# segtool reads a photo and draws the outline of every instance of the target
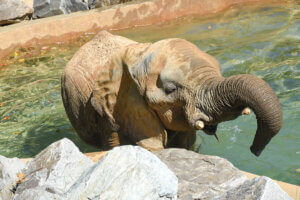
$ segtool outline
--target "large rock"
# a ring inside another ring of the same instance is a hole
[[[78,148],[68,139],[63,139],[52,144],[45,149],[36,156],[32,161],[28,162],[26,166],[23,171],[24,177],[25,175],[25,180],[17,187],[16,194],[20,194],[24,191],[33,188],[43,186],[50,188],[55,188],[63,193],[67,191],[71,186],[84,171],[94,164],[90,159],[80,152]]]
[[[34,10],[33,17],[35,18],[39,18],[52,16],[62,14],[67,14],[78,11],[87,10],[88,10],[88,5],[80,0],[34,0],[34,5],[33,3]]]
[[[271,179],[267,177],[261,176],[263,177],[257,177],[251,180],[248,180],[241,185],[237,187],[230,190],[224,194],[214,198],[212,199],[216,200],[222,200],[226,199],[231,200],[292,200],[292,198],[285,192],[280,188],[280,186]]]
[[[20,0],[0,0],[0,25],[8,24],[16,22],[15,21],[15,19],[23,18],[28,15],[31,15],[33,11],[32,8],[31,8],[22,1]]]
[[[247,180],[246,176],[229,162],[222,158],[215,156],[202,155],[194,152],[182,149],[167,149],[155,153],[176,175],[179,181],[178,194],[178,198],[182,200],[199,199],[210,199],[215,196],[220,195],[225,192],[240,185]]]
[[[7,158],[3,156],[0,155],[0,199],[8,199],[13,195],[12,190],[15,185],[16,181],[19,179],[18,175],[25,166],[23,162],[20,159],[16,158]]]
[[[90,199],[97,200],[131,199],[138,200],[153,200],[164,199],[166,200],[177,199],[177,193],[178,181],[173,172],[169,170],[165,164],[158,159],[155,155],[140,147],[136,146],[120,146],[122,147],[117,147],[107,153],[107,155],[95,165],[91,167],[88,171],[81,176],[76,183],[72,186],[68,192],[68,200],[86,200]]]

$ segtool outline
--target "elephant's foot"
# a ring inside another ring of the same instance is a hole
[[[113,147],[120,146],[119,134],[116,132],[112,132],[109,138],[108,137],[108,142],[109,146]]]
[[[105,150],[109,150],[115,147],[122,145],[132,145],[132,143],[127,139],[117,132],[111,132],[110,134],[106,136],[107,137],[103,140],[102,144],[103,148],[101,149]]]

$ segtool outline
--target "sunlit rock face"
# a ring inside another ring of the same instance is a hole
[[[67,139],[63,139],[52,144],[45,149],[41,152],[31,161],[30,161],[22,171],[26,179],[17,187],[16,194],[20,194],[26,190],[37,187],[43,186],[47,186],[50,188],[55,188],[63,193],[67,191],[74,183],[82,173],[95,163],[78,150],[74,143]]]
[[[166,149],[162,151],[152,153],[138,146],[127,145],[115,148],[107,152],[96,164],[83,154],[79,150],[69,139],[62,139],[50,145],[29,162],[25,166],[20,159],[15,158],[11,159],[0,156],[0,199],[7,200],[22,200],[26,199],[35,200],[106,200],[118,199],[151,200],[185,200],[204,199],[225,200],[229,199],[284,200],[292,200],[272,179],[265,177],[258,177],[249,181],[244,174],[225,159],[215,156],[203,155],[183,149]]]
[[[18,175],[24,167],[25,166],[21,160],[17,158],[7,158],[3,156],[0,155],[0,199],[9,199],[13,194],[11,190],[12,189],[14,184],[18,179]]]
[[[179,199],[209,199],[217,195],[219,195],[234,187],[238,186],[247,180],[246,176],[239,170],[233,166],[230,162],[225,159],[215,156],[202,155],[194,152],[183,149],[167,149],[154,153],[175,173],[179,180],[179,184],[178,195]]]
[[[271,179],[267,177],[263,176],[259,177],[257,177],[251,180],[246,180],[243,184],[228,191],[226,193],[214,198],[213,199],[213,200],[234,199],[245,199],[266,200],[292,200],[292,198],[285,192],[280,188],[280,186]]]
[[[179,181],[178,192],[178,198],[182,200],[206,199],[221,200],[243,200],[247,199],[256,200],[290,200],[292,199],[287,193],[282,190],[278,184],[268,177],[260,177],[250,180],[239,170],[233,166],[230,162],[225,159],[215,156],[204,155],[183,149],[167,149],[155,153],[176,175]]]
[[[67,199],[71,200],[88,199],[99,199],[103,200],[118,199],[129,199],[170,200],[177,199],[177,193],[178,179],[171,170],[169,170],[167,166],[153,154],[143,148],[136,146],[121,146],[109,151],[105,157],[83,174],[73,186],[69,190]]]

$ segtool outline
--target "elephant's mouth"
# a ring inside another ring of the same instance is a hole
[[[206,125],[203,129],[204,132],[209,135],[214,135],[219,142],[219,140],[216,132],[217,130],[217,125]]]
[[[217,125],[205,125],[205,127],[203,129],[204,132],[209,135],[215,135],[217,130]]]

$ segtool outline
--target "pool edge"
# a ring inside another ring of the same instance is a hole
[[[21,23],[8,26],[0,27],[0,58],[4,58],[13,52],[17,47],[26,47],[31,46],[53,44],[53,43],[69,41],[78,37],[85,32],[97,32],[101,30],[115,30],[128,28],[136,26],[142,26],[151,25],[162,22],[189,15],[206,15],[216,13],[226,9],[235,4],[266,2],[275,0],[268,0],[264,1],[258,0],[214,0],[216,1],[204,0],[201,1],[195,0],[140,0],[133,3],[117,5],[106,8],[95,9],[87,11],[76,12],[68,15],[61,15],[29,21],[24,21]],[[284,0],[276,0],[279,2],[284,2]]]

